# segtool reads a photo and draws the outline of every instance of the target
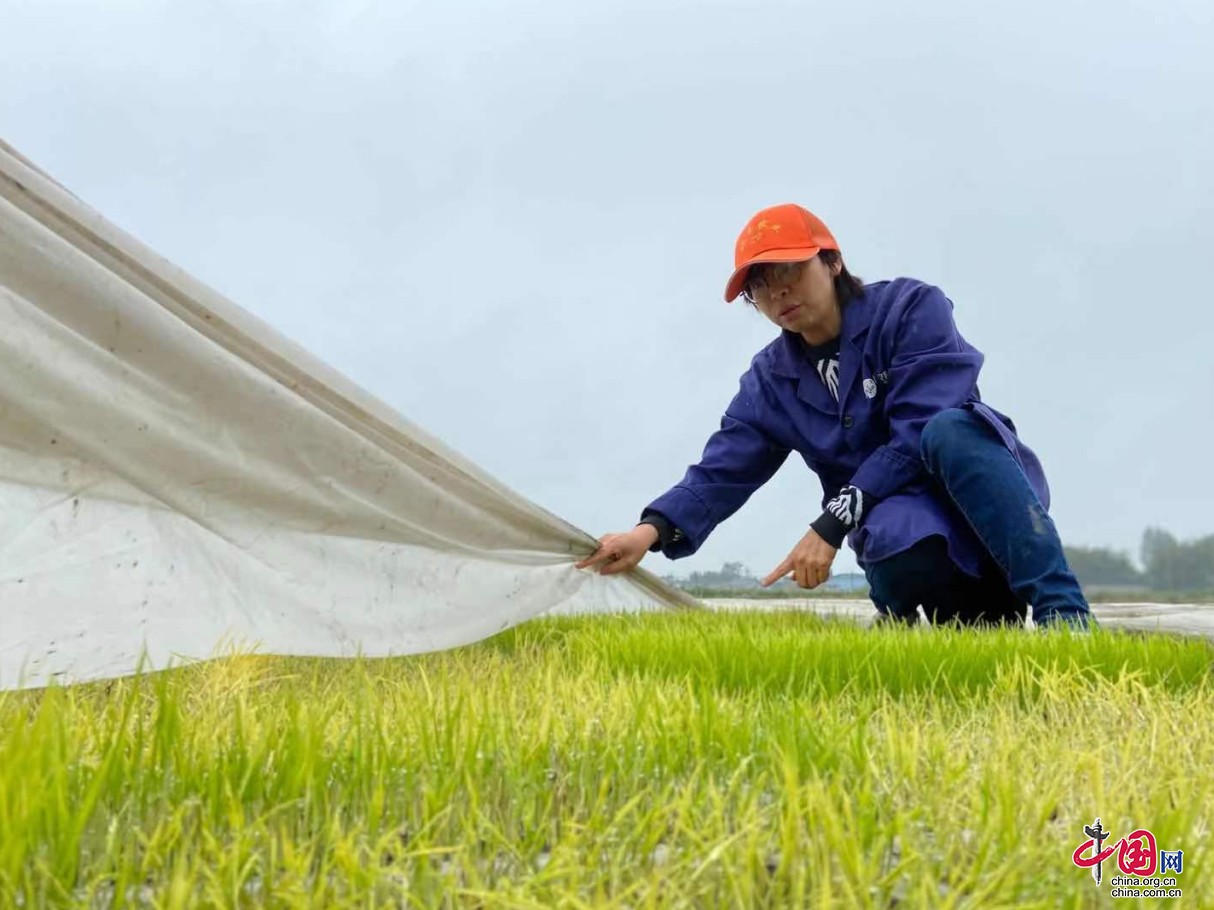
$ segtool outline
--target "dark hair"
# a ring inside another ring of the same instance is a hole
[[[857,276],[850,273],[839,252],[835,250],[821,250],[818,256],[828,268],[832,268],[837,261],[840,265],[839,275],[834,276],[833,281],[838,298],[841,307],[855,297],[864,296],[864,282]]]
[[[840,265],[839,273],[832,278],[839,304],[842,309],[851,299],[864,295],[864,283],[861,278],[850,273],[840,253],[835,250],[822,249],[817,256],[827,268],[832,268],[837,261]],[[745,300],[753,307],[757,308],[755,302],[744,296]]]

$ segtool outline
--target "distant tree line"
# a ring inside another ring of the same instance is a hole
[[[1098,547],[1066,546],[1064,550],[1070,567],[1083,586],[1138,587],[1150,587],[1146,578],[1146,574],[1134,565],[1126,553]]]
[[[1142,558],[1148,583],[1154,588],[1173,590],[1214,589],[1214,534],[1190,541],[1179,541],[1167,531],[1150,527],[1144,534],[1142,545]]]
[[[689,587],[706,588],[745,588],[758,587],[760,579],[756,576],[742,562],[725,562],[719,571],[693,571],[686,578],[680,580],[682,584]]]
[[[1183,542],[1164,529],[1151,527],[1144,532],[1140,548],[1141,569],[1133,564],[1127,554],[1104,548],[1066,547],[1068,561],[1080,582],[1086,586],[1135,586],[1164,591],[1214,591],[1214,534]]]
[[[662,576],[663,580],[689,591],[698,596],[713,596],[746,589],[748,596],[790,594],[803,595],[805,591],[789,578],[780,579],[765,589],[760,587],[761,579],[742,563],[735,561],[723,563],[721,569],[714,571],[694,571],[685,577],[669,575]],[[837,573],[824,585],[815,592],[819,594],[834,592],[846,593],[867,590],[867,584],[862,573]]]
[[[1192,540],[1182,541],[1166,530],[1150,526],[1144,533],[1139,552],[1141,568],[1133,562],[1127,553],[1108,548],[1074,546],[1065,548],[1067,559],[1078,580],[1086,588],[1141,588],[1159,591],[1214,591],[1214,534]],[[760,580],[742,562],[725,562],[718,571],[693,571],[686,578],[665,576],[666,580],[688,589],[719,589],[758,588]],[[772,588],[792,587],[792,581],[780,580]]]

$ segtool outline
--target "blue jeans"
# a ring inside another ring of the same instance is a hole
[[[1026,603],[1032,606],[1034,623],[1045,626],[1061,624],[1087,628],[1091,612],[1081,589],[1067,563],[1057,530],[1013,455],[980,417],[966,409],[948,409],[937,414],[927,423],[921,437],[921,456],[929,473],[976,534],[988,556],[978,579],[963,572],[950,560],[943,537],[928,537],[905,551],[869,565],[866,570],[874,605],[889,618],[914,623],[919,604],[932,621],[956,620],[966,624],[1023,621]]]

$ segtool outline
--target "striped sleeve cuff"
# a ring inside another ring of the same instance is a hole
[[[821,516],[809,526],[829,544],[836,549],[840,549],[847,534],[861,523],[864,515],[865,499],[863,491],[851,484],[842,488],[837,496],[828,502]]]

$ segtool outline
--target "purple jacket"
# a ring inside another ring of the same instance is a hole
[[[1018,438],[1012,420],[981,402],[976,380],[985,357],[962,337],[954,324],[952,302],[935,286],[906,277],[870,284],[843,308],[839,363],[839,402],[835,401],[804,354],[801,336],[786,330],[754,357],[698,464],[690,466],[680,482],[641,511],[659,513],[683,533],[662,550],[672,560],[695,553],[718,524],[734,514],[795,450],[823,484],[822,504],[805,506],[806,525],[846,483],[859,487],[873,503],[848,539],[862,566],[893,556],[932,534],[945,536],[953,562],[973,576],[979,572],[982,545],[927,472],[920,457],[920,436],[925,423],[940,410],[957,407],[970,409],[988,423],[1021,466],[1043,505],[1049,507],[1049,489],[1038,458]]]

